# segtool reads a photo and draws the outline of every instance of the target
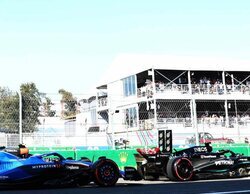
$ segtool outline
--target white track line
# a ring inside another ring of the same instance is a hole
[[[233,191],[221,192],[215,192],[201,193],[199,194],[227,194],[240,193],[250,193],[250,190],[241,190],[237,191]]]

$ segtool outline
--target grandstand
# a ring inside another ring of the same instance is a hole
[[[120,55],[114,62],[107,71],[97,87],[97,105],[96,109],[98,116],[107,121],[109,125],[107,132],[113,139],[127,139],[131,145],[143,145],[147,146],[156,144],[157,139],[156,137],[158,129],[163,128],[172,129],[174,134],[174,144],[184,144],[187,136],[200,132],[209,132],[216,137],[222,137],[226,136],[234,139],[235,142],[242,142],[246,137],[250,137],[250,130],[248,130],[250,123],[250,69],[249,62],[229,59],[210,58],[177,56],[153,55]]]

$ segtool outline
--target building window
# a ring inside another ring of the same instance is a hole
[[[94,109],[90,111],[91,115],[92,123],[96,123],[97,121],[96,114],[96,110]]]
[[[135,75],[131,76],[130,76],[124,79],[123,80],[123,92],[124,96],[131,96],[136,94],[136,86],[135,79]]]
[[[125,116],[125,118],[126,126],[130,128],[133,127],[137,127],[137,112],[135,107],[131,108],[129,108],[124,111],[126,111]]]

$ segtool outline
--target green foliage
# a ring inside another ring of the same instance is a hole
[[[55,110],[51,110],[51,107],[53,104],[50,98],[49,97],[45,97],[45,100],[42,104],[43,110],[43,114],[42,112],[41,116],[49,117],[53,117],[55,116],[56,112]]]
[[[39,92],[34,83],[25,83],[27,84],[22,84],[20,87],[22,99],[22,131],[25,132],[34,132],[36,129],[37,124],[39,124],[38,115],[39,117],[39,108],[41,104],[41,100],[40,97]],[[18,93],[14,93],[12,92],[7,88],[0,88],[0,131],[10,133],[17,133],[19,130],[19,97]]]
[[[61,104],[62,104],[64,108],[62,112],[62,117],[66,118],[70,117],[74,117],[76,114],[76,110],[77,110],[76,108],[77,102],[76,98],[73,97],[72,93],[67,91],[63,89],[60,89],[58,93],[62,95]]]
[[[38,118],[40,113],[39,108],[41,104],[41,100],[39,92],[34,83],[25,83],[27,84],[22,84],[20,88],[22,97],[22,124],[23,132],[34,132],[36,129],[37,124],[39,124],[39,122]]]
[[[19,128],[19,98],[17,93],[13,93],[7,88],[1,88],[0,86],[0,132],[18,132]]]

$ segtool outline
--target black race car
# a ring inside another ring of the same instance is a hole
[[[174,181],[185,181],[198,179],[221,178],[239,177],[250,176],[250,157],[235,153],[229,150],[221,150],[217,152],[213,152],[212,148],[208,142],[203,146],[196,146],[185,149],[178,151],[172,152],[172,134],[171,130],[167,130],[163,131],[159,131],[159,148],[143,149],[137,149],[138,153],[136,157],[138,168],[137,168],[140,175],[145,179],[157,179],[162,176]]]

